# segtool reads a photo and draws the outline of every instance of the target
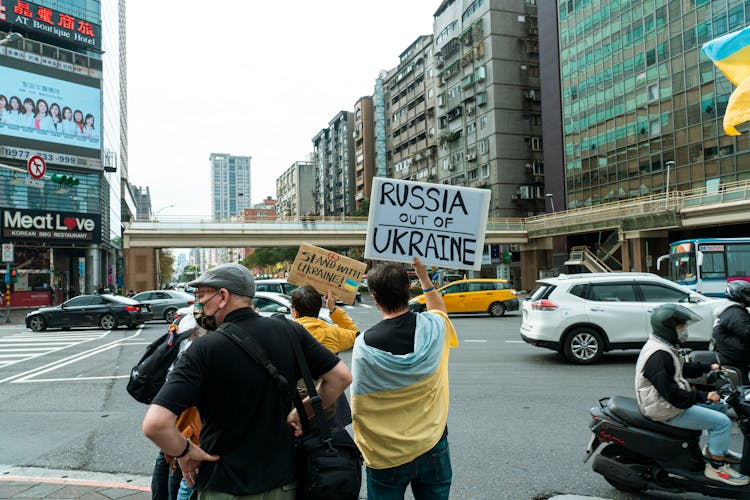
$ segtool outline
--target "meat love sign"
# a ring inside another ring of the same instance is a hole
[[[18,209],[10,208],[0,208],[0,233],[4,241],[39,241],[61,243],[74,243],[78,242],[97,243],[101,242],[101,216],[97,214],[91,214]]]
[[[490,190],[398,180],[373,177],[365,252],[365,258],[411,263],[416,255],[423,263],[449,268],[479,270],[482,263],[482,254],[490,201]]]

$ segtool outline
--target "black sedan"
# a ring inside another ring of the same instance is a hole
[[[27,327],[36,332],[42,331],[48,328],[62,328],[92,326],[98,326],[106,330],[116,329],[120,324],[132,329],[154,317],[150,305],[139,303],[132,299],[115,295],[103,294],[77,296],[57,306],[44,307],[28,314],[25,320]]]

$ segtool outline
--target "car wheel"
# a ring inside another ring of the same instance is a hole
[[[166,310],[164,314],[164,318],[168,324],[170,324],[174,321],[174,317],[176,312],[176,309],[172,308],[170,308]]]
[[[29,325],[32,330],[36,332],[44,331],[47,327],[45,319],[41,315],[37,315],[32,317],[29,321]]]
[[[488,310],[489,314],[494,317],[500,317],[505,315],[506,309],[502,303],[498,302],[493,302],[490,306]]]
[[[601,334],[589,327],[580,327],[575,329],[567,335],[563,343],[563,352],[566,358],[571,362],[578,364],[591,364],[597,362],[603,353],[604,347],[603,340]]]
[[[107,313],[102,316],[100,320],[100,324],[101,328],[107,330],[111,330],[117,328],[117,321],[115,317],[111,314]]]

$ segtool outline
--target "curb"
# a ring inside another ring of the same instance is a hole
[[[59,470],[30,467],[0,466],[0,482],[9,482],[13,481],[35,483],[76,485],[106,488],[123,489],[146,492],[150,492],[151,476],[146,476],[70,470]]]

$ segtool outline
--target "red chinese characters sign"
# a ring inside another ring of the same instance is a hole
[[[101,51],[101,27],[89,21],[30,2],[21,0],[0,0],[0,27],[5,30],[12,29],[19,31],[27,30],[35,34],[41,35],[96,51]]]

